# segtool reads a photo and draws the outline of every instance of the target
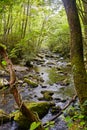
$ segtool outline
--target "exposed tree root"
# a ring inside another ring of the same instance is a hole
[[[16,84],[17,86],[16,81],[16,77],[12,62],[11,61],[9,58],[5,48],[4,49],[3,45],[0,45],[0,53],[4,58],[6,60],[8,69],[9,69],[10,79],[9,84],[11,92],[12,93],[17,104],[20,110],[25,117],[26,115],[26,117],[29,121],[30,125],[32,122],[40,122],[39,118],[32,112],[28,109],[22,100],[22,99],[19,93],[18,92],[17,88]],[[41,124],[37,129],[38,130],[44,130],[44,128]]]

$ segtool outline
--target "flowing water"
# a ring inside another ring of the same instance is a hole
[[[22,96],[23,100],[36,101],[36,102],[40,100],[40,99],[44,100],[43,97],[42,91],[49,91],[53,92],[52,99],[56,106],[61,106],[62,108],[73,95],[74,93],[74,87],[71,72],[71,68],[68,62],[68,61],[56,54],[46,53],[48,54],[42,54],[43,57],[39,58],[39,61],[38,59],[33,62],[33,68],[29,68],[22,66],[15,66],[16,72],[16,74],[19,80],[20,80],[18,89],[20,93]],[[9,113],[16,110],[17,107],[14,100],[13,96],[10,94],[9,89],[9,88],[5,89],[2,89],[0,92],[0,108],[4,110],[8,113]],[[61,117],[57,119],[54,127],[53,128],[49,128],[49,130],[68,130],[66,123],[64,122],[62,117]],[[35,78],[37,78],[34,80],[39,80],[38,85],[36,88],[28,87],[30,86],[26,83],[23,83],[23,76],[28,77],[29,75],[33,75],[30,77]],[[14,121],[8,123],[0,125],[0,130],[20,130],[20,128],[18,128],[18,124]],[[53,117],[52,113],[49,110],[49,112],[42,120],[42,122],[46,122]]]

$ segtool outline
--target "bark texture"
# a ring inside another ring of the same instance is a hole
[[[70,26],[71,40],[71,59],[72,69],[74,81],[75,87],[80,103],[83,104],[87,99],[87,77],[84,63],[83,52],[83,42],[81,28],[80,22],[78,14],[78,11],[76,7],[76,0],[61,0],[63,1],[67,16],[69,25]]]
[[[35,114],[28,109],[22,100],[20,94],[18,92],[16,85],[17,85],[16,82],[16,77],[12,62],[11,61],[9,58],[5,48],[4,47],[0,45],[0,53],[4,58],[6,60],[9,71],[10,77],[10,81],[9,82],[11,93],[12,93],[17,104],[20,110],[24,116],[28,119],[30,124],[33,122],[40,122],[39,118],[35,115],[37,114]],[[41,124],[37,129],[38,130],[44,130],[44,128]]]

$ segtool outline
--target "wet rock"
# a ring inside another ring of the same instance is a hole
[[[63,100],[60,98],[55,97],[54,100],[58,100],[56,101],[61,102]]]
[[[24,83],[23,82],[22,87],[26,87],[27,85],[27,83]]]
[[[1,71],[0,69],[0,76],[7,76],[9,74],[7,72],[2,69]]]
[[[60,112],[62,110],[60,106],[53,106],[51,112],[52,114],[56,114]]]
[[[49,91],[45,90],[47,91],[41,91],[42,94],[45,94],[46,93],[51,96],[55,93],[51,91]]]
[[[25,66],[28,67],[33,67],[33,63],[32,65],[31,61],[26,61]]]
[[[47,86],[43,85],[42,88],[47,88]]]
[[[52,96],[54,93],[51,91],[41,91],[41,92],[43,95],[42,100],[51,101],[53,99]]]
[[[38,103],[34,102],[30,103],[31,102],[27,102],[25,103],[27,107],[28,108],[35,113],[38,113],[40,119],[44,117],[48,112],[50,108],[52,105],[52,103],[44,102],[36,102]],[[17,112],[14,112],[10,115],[13,116],[14,116],[14,120],[19,123],[21,127],[25,128],[29,128],[30,123],[29,122],[25,116],[24,117],[20,111],[15,111]]]
[[[52,61],[50,61],[46,63],[48,64],[46,65],[53,65],[51,66],[56,65],[56,63]]]
[[[10,121],[11,119],[9,115],[1,109],[0,110],[0,124],[3,123]]]
[[[48,58],[53,58],[53,54],[52,56],[51,53],[49,53],[45,54],[45,57]]]
[[[44,80],[41,76],[39,79],[40,82],[44,82]]]
[[[23,76],[25,77],[23,78],[32,78],[33,76],[33,74],[28,74]]]
[[[56,66],[57,71],[60,71],[61,69],[61,67]]]
[[[9,83],[6,79],[2,78],[0,78],[0,89],[4,87],[5,86],[9,85]]]
[[[24,78],[24,82],[27,83],[27,84],[32,86],[33,87],[37,87],[39,85],[37,83],[27,78]]]
[[[38,57],[42,59],[46,56],[43,54],[44,55],[40,54],[37,54]]]
[[[67,65],[69,67],[71,67],[71,62],[68,62]]]
[[[62,99],[61,102],[64,103],[68,100],[66,99]]]
[[[23,81],[22,80],[18,80],[18,82],[19,84],[23,84]]]
[[[37,57],[35,58],[34,59],[34,63],[35,61],[37,65],[43,64],[45,62],[43,58]]]
[[[29,70],[28,67],[18,65],[14,65],[14,67],[15,71],[20,72],[24,72]]]
[[[64,86],[68,86],[70,83],[69,79],[64,79],[61,83],[60,81],[60,85]]]

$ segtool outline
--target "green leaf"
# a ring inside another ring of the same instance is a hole
[[[54,123],[54,121],[50,121],[49,124],[51,127],[54,126],[55,121]]]
[[[6,51],[6,46],[0,43],[0,50],[1,50],[5,49]]]
[[[6,66],[7,64],[7,62],[3,60],[1,63],[2,63],[2,65]]]
[[[49,130],[49,128],[45,128],[45,130]]]
[[[68,115],[65,119],[66,122],[70,122],[71,119]]]
[[[34,130],[39,126],[40,126],[41,123],[39,122],[33,122],[30,127],[30,130]]]
[[[82,121],[80,123],[81,126],[85,125],[85,123],[86,122]]]
[[[82,119],[84,118],[84,115],[78,115],[80,116],[77,118]]]

